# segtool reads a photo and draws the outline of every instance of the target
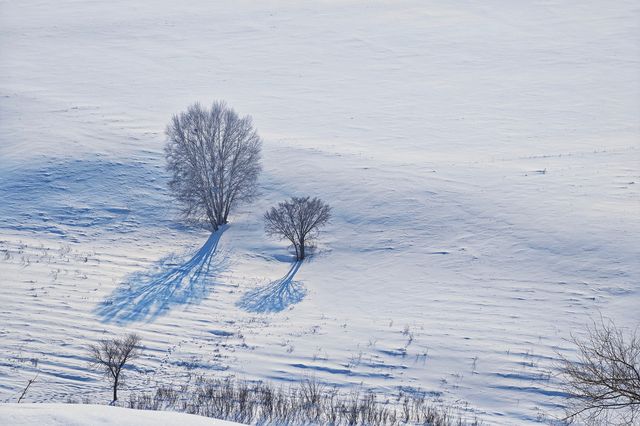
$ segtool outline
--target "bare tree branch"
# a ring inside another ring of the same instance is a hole
[[[572,340],[577,348],[577,360],[571,360],[561,356],[560,372],[566,392],[570,395],[570,401],[564,420],[581,420],[586,423],[631,425],[640,418],[640,340],[637,329],[626,335],[610,320],[602,318],[587,329],[587,337],[580,339],[572,335]]]
[[[27,392],[30,387],[36,380],[38,376],[38,374],[35,374],[37,375],[33,378],[28,380],[28,382],[22,393],[18,399],[17,403],[18,402],[19,404],[24,397],[25,397]]]

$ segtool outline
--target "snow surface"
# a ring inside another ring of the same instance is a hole
[[[16,426],[27,426],[31,425],[44,426],[73,426],[90,425],[94,426],[115,424],[125,426],[171,426],[175,425],[190,426],[228,426],[239,425],[236,423],[208,418],[202,416],[180,413],[138,410],[102,405],[76,404],[24,404],[10,403],[8,404],[0,404],[0,424]]]
[[[640,9],[635,1],[437,2],[289,2],[0,1],[0,400],[16,401],[27,380],[40,374],[27,395],[27,401],[109,400],[108,384],[88,368],[86,345],[129,330],[140,333],[147,350],[128,373],[128,390],[146,390],[158,383],[181,384],[203,374],[290,383],[311,376],[343,388],[372,388],[382,392],[421,389],[452,403],[466,403],[489,424],[535,423],[543,415],[556,415],[563,401],[551,371],[557,351],[571,355],[570,333],[580,333],[589,319],[601,313],[628,327],[640,323]],[[164,128],[172,115],[197,100],[223,99],[243,114],[251,114],[265,142],[260,199],[237,210],[225,232],[214,237],[180,224],[167,191],[163,157]],[[295,272],[286,244],[264,236],[261,213],[285,196],[314,194],[333,204],[335,216],[312,257]]]

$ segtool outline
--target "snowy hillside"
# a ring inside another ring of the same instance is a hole
[[[136,410],[101,405],[49,404],[1,404],[0,409],[0,420],[4,424],[16,426],[29,425],[53,426],[92,425],[108,425],[117,424],[123,426],[169,426],[179,424],[185,426],[231,426],[239,424],[230,422],[192,415],[179,413]]]
[[[573,347],[565,340],[601,312],[625,327],[640,323],[640,10],[634,1],[452,2],[213,2],[28,1],[0,1],[0,401],[15,402],[28,380],[39,374],[26,399],[30,402],[65,402],[69,399],[109,402],[108,384],[88,367],[87,344],[132,330],[140,334],[146,350],[128,376],[128,390],[146,390],[158,383],[185,384],[201,374],[290,383],[309,377],[340,387],[391,393],[421,389],[454,405],[467,405],[488,424],[527,424],[557,413],[564,401],[551,372],[557,351],[570,355]],[[168,191],[163,150],[168,119],[196,100],[207,104],[223,98],[241,114],[251,114],[264,143],[259,199],[236,210],[221,237],[181,224]],[[286,244],[264,236],[262,216],[267,208],[290,195],[318,195],[333,206],[334,217],[312,256],[296,271]],[[273,296],[284,284],[291,291],[285,304]]]

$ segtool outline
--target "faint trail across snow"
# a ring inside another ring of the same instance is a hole
[[[177,256],[172,254],[160,260],[150,271],[138,272],[130,275],[125,280],[109,297],[100,303],[96,309],[96,313],[105,322],[126,323],[145,320],[150,321],[166,312],[176,305],[197,303],[206,298],[215,282],[216,277],[227,266],[226,257],[219,254],[217,248],[220,239],[227,227],[224,227],[212,234],[201,248],[194,253],[190,259],[183,263],[177,262]]]
[[[260,313],[267,313],[280,312],[289,306],[300,302],[306,296],[306,290],[301,282],[297,281],[292,281],[294,277],[301,265],[303,261],[296,261],[292,266],[285,276],[266,285],[252,290],[248,292],[237,302],[237,306],[246,311]]]

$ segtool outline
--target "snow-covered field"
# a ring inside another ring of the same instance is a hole
[[[124,408],[101,405],[69,404],[0,404],[0,419],[4,424],[14,426],[29,426],[33,425],[46,426],[81,426],[90,425],[95,426],[116,424],[120,426],[172,426],[178,424],[184,426],[233,426],[239,424],[236,423],[181,413],[164,413],[155,411],[133,410]]]
[[[129,389],[146,389],[157,383],[183,383],[202,373],[288,383],[311,377],[342,387],[364,387],[386,392],[419,388],[454,404],[468,403],[487,424],[528,424],[557,411],[563,400],[551,371],[557,351],[569,354],[573,347],[564,340],[600,313],[630,327],[640,321],[640,8],[635,1],[438,2],[434,1],[368,2],[36,1],[0,1],[0,401],[15,402],[28,379],[40,374],[28,393],[27,401],[109,400],[108,385],[87,367],[87,343],[131,330],[141,334],[146,350],[129,375]],[[196,100],[207,103],[222,98],[242,114],[251,114],[264,141],[260,199],[237,210],[219,240],[179,222],[166,187],[163,153],[165,127],[171,116]],[[334,218],[312,257],[293,273],[287,245],[264,236],[261,216],[268,207],[290,195],[318,195],[334,207]],[[285,285],[287,300],[269,298]],[[272,307],[255,313],[248,306]]]

